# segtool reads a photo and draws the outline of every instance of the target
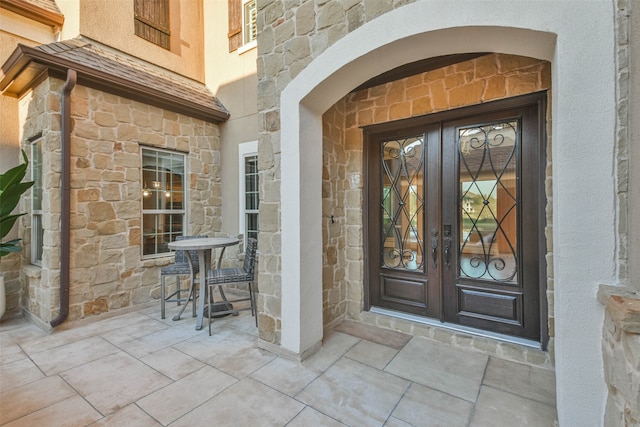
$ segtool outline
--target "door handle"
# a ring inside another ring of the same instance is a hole
[[[450,266],[451,244],[452,228],[451,224],[443,224],[443,234],[444,256],[444,262],[448,270]]]
[[[451,238],[445,238],[444,241],[444,259],[447,270],[450,266],[451,244]]]
[[[433,269],[437,268],[437,258],[438,238],[438,233],[437,229],[433,229],[432,232],[432,251]]]

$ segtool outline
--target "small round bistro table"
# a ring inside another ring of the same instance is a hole
[[[240,240],[234,237],[214,237],[210,238],[205,238],[189,239],[171,242],[167,246],[174,250],[184,250],[189,260],[193,264],[189,250],[196,250],[198,254],[198,260],[200,268],[200,276],[199,280],[200,286],[200,294],[197,315],[196,330],[202,330],[207,289],[206,282],[208,272],[211,268],[211,254],[214,249],[222,248],[218,257],[217,268],[220,268],[223,255],[226,247],[239,244]],[[192,285],[189,296],[195,296],[195,290]],[[172,319],[179,320],[181,314],[184,309],[184,306],[181,312]]]

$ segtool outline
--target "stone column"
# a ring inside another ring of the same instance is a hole
[[[608,388],[608,395],[605,416],[605,426],[640,426],[640,296],[634,291],[628,288],[611,286],[602,286],[599,292],[598,298],[605,307],[605,317],[602,346],[604,365],[605,380]]]

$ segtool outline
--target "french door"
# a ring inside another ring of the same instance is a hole
[[[365,128],[365,178],[365,292],[367,308],[380,307],[490,331],[536,340],[541,339],[541,303],[544,299],[543,268],[543,175],[544,145],[543,141],[544,95],[537,94]]]

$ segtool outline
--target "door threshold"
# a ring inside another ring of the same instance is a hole
[[[464,326],[452,323],[445,322],[441,322],[435,319],[423,317],[407,313],[387,309],[378,307],[371,307],[369,311],[372,313],[393,317],[409,321],[446,329],[457,332],[461,332],[473,335],[492,339],[504,342],[510,343],[541,350],[541,342],[497,333]]]

